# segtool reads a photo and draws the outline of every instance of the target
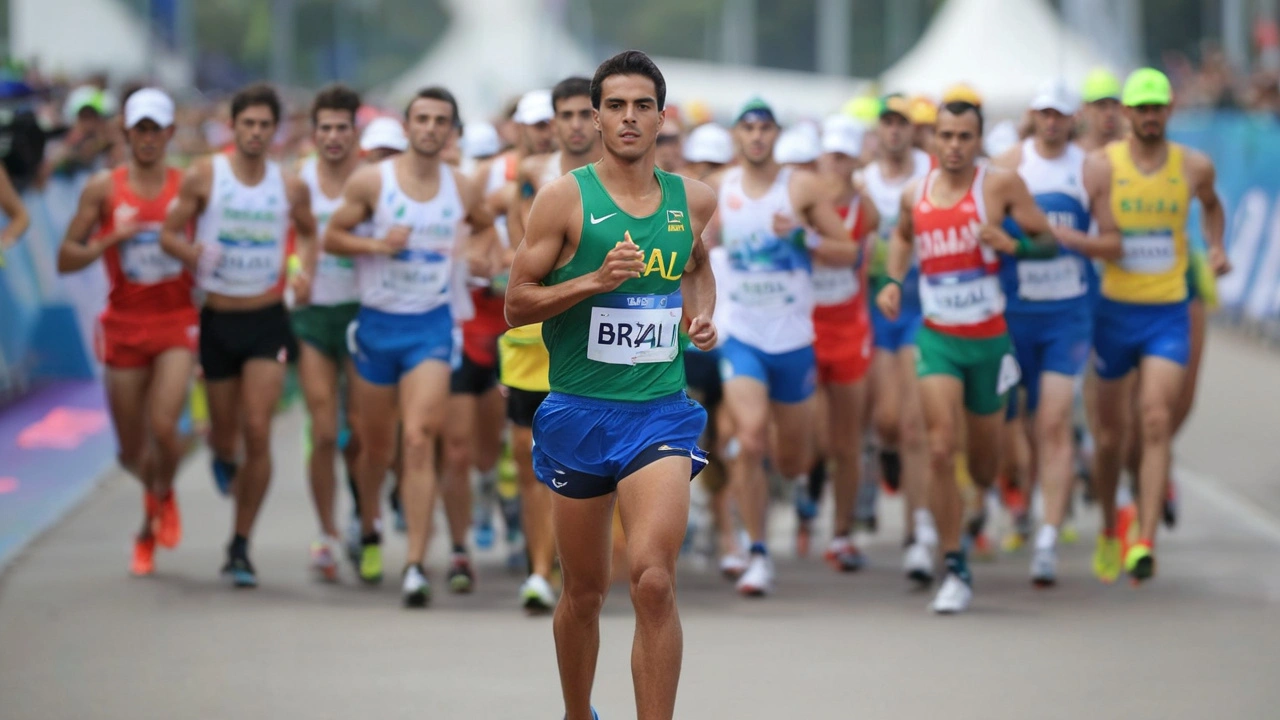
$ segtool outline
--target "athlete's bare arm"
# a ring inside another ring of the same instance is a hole
[[[289,175],[286,179],[286,193],[290,204],[289,215],[295,234],[295,252],[301,263],[302,271],[294,273],[290,282],[294,293],[295,302],[301,305],[309,302],[310,298],[311,280],[314,276],[319,255],[316,236],[317,224],[311,209],[311,200],[309,187],[299,177]]]
[[[987,170],[983,189],[988,215],[988,223],[983,225],[979,232],[979,239],[996,251],[1022,258],[1035,259],[1052,257],[1058,253],[1058,245],[1047,218],[1037,204],[1022,178],[1014,171],[994,167]],[[1012,218],[1022,231],[1024,239],[1015,241],[1000,227],[1006,217]]]
[[[886,262],[886,274],[890,281],[881,290],[876,299],[877,305],[887,319],[896,320],[900,312],[901,296],[901,282],[905,277],[909,268],[913,251],[914,234],[913,227],[913,213],[919,191],[920,180],[908,182],[902,193],[897,224],[891,234]]]
[[[1061,243],[1090,257],[1108,260],[1118,260],[1123,256],[1122,235],[1115,220],[1111,204],[1111,189],[1112,171],[1109,158],[1104,151],[1095,151],[1086,157],[1083,170],[1083,183],[1089,199],[1090,210],[1097,227],[1097,234],[1093,235],[1070,228],[1055,228],[1054,232]]]
[[[323,239],[323,247],[326,252],[336,255],[351,256],[366,254],[393,254],[406,247],[408,239],[408,228],[400,228],[389,233],[386,239],[360,237],[352,232],[355,227],[371,217],[381,190],[381,171],[379,166],[370,165],[359,168],[344,186],[342,203],[330,218]]]
[[[484,184],[477,180],[472,180],[454,170],[450,169],[455,175],[455,181],[463,201],[466,218],[471,230],[465,249],[466,256],[472,275],[486,277],[494,275],[494,250],[500,244],[494,225],[494,217],[488,207],[484,197]]]
[[[542,282],[553,269],[567,261],[576,250],[576,241],[570,237],[570,229],[582,222],[580,195],[576,180],[571,176],[564,176],[550,183],[540,191],[535,199],[524,237],[513,262],[505,304],[506,320],[514,327],[541,322],[564,312],[583,299],[615,289],[628,279],[639,277],[645,267],[640,249],[628,239],[618,238],[618,245],[608,253],[600,269],[552,286],[542,286]]]
[[[59,273],[75,272],[88,266],[100,258],[106,249],[132,236],[137,226],[131,223],[117,225],[112,232],[104,236],[90,239],[90,235],[101,218],[104,204],[111,190],[111,179],[109,171],[103,171],[94,175],[86,184],[80,196],[78,207],[62,240],[57,259],[57,268]]]
[[[692,319],[687,333],[695,346],[704,351],[714,348],[717,341],[716,329],[712,321],[716,302],[715,281],[703,237],[716,214],[717,200],[715,192],[703,183],[690,179],[684,179],[685,191],[691,218],[691,227],[694,237],[691,253],[681,278],[681,291],[684,301],[684,313]]]
[[[551,156],[544,154],[531,156],[522,160],[518,166],[514,183],[514,190],[518,212],[511,213],[508,218],[508,227],[511,228],[514,220],[518,217],[519,227],[523,229],[538,190],[537,179],[544,176],[546,164]],[[517,238],[513,233],[511,237],[513,246],[517,245]]]
[[[1186,176],[1191,183],[1193,196],[1200,201],[1202,208],[1202,233],[1209,251],[1208,257],[1210,265],[1218,277],[1231,271],[1231,265],[1224,244],[1226,219],[1224,207],[1216,191],[1216,172],[1213,162],[1203,153],[1187,148],[1185,152],[1184,167]]]
[[[190,270],[196,270],[201,254],[200,243],[188,242],[184,236],[195,220],[206,208],[212,185],[213,168],[211,160],[206,159],[196,163],[185,172],[176,200],[168,211],[160,235],[160,244],[163,251],[179,260]]]
[[[6,170],[0,166],[0,209],[9,220],[8,224],[0,234],[0,250],[6,249],[16,244],[22,235],[30,226],[30,216],[12,182]]]
[[[814,229],[818,235],[817,242],[811,242],[810,249],[813,258],[826,265],[837,266],[853,265],[858,259],[858,246],[850,237],[830,199],[829,192],[816,174],[798,170],[792,174],[790,191],[793,203],[806,225]]]

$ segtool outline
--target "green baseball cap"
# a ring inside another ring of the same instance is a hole
[[[1108,70],[1100,68],[1092,71],[1086,76],[1081,99],[1086,103],[1092,103],[1107,99],[1120,100],[1122,91],[1121,84],[1117,76]]]
[[[744,104],[737,114],[735,122],[741,122],[744,120],[762,120],[776,123],[776,119],[771,106],[760,97],[753,97]]]
[[[1153,68],[1141,68],[1130,74],[1124,85],[1122,96],[1122,104],[1128,107],[1136,107],[1146,105],[1170,105],[1172,101],[1172,91],[1170,81],[1165,74]]]

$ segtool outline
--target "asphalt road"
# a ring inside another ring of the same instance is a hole
[[[1087,569],[1096,523],[1084,512],[1080,544],[1065,548],[1061,586],[1041,592],[1028,585],[1026,551],[975,566],[977,594],[972,613],[942,619],[926,613],[929,595],[910,592],[898,571],[898,504],[889,500],[882,511],[887,525],[868,546],[872,567],[854,576],[836,575],[816,561],[793,558],[786,509],[777,514],[779,592],[762,602],[738,598],[714,573],[683,567],[680,594],[686,646],[678,718],[982,718],[1262,719],[1280,716],[1280,442],[1280,356],[1215,331],[1195,418],[1179,445],[1183,503],[1181,526],[1161,539],[1159,578],[1143,588],[1097,584]],[[318,586],[306,574],[307,547],[315,531],[302,472],[299,414],[283,416],[275,434],[276,474],[252,552],[263,585],[255,591],[232,591],[217,579],[231,508],[213,492],[204,452],[195,455],[178,480],[187,533],[182,548],[159,556],[156,577],[132,580],[126,573],[140,498],[131,480],[113,475],[75,512],[30,547],[0,579],[0,720],[199,718],[380,718],[559,718],[561,711],[549,619],[524,617],[514,601],[520,578],[507,573],[497,552],[481,556],[481,584],[469,598],[441,594],[425,613],[401,610],[394,581],[372,590],[357,586],[348,567],[341,586]],[[605,719],[635,717],[629,670],[632,612],[624,589],[616,588],[606,607],[595,703]],[[398,568],[403,542],[393,535],[387,545],[387,568]],[[437,552],[431,563],[440,577],[444,557]]]

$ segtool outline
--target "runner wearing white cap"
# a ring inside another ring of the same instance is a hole
[[[822,152],[817,130],[811,125],[799,124],[781,132],[774,149],[774,159],[780,165],[815,173],[818,171],[818,160]]]
[[[706,123],[695,128],[685,140],[683,152],[686,163],[681,172],[687,177],[700,180],[718,171],[734,160],[733,140],[730,132],[716,123]]]
[[[103,257],[111,286],[107,306],[98,321],[99,357],[106,367],[104,381],[118,443],[120,464],[143,484],[145,517],[135,542],[131,571],[136,575],[151,575],[155,545],[173,549],[181,538],[181,525],[172,483],[183,452],[177,425],[187,395],[199,328],[197,314],[191,298],[192,279],[179,262],[161,252],[157,234],[170,202],[176,197],[183,174],[165,163],[166,148],[173,135],[174,104],[162,90],[145,88],[130,95],[125,104],[125,136],[131,151],[129,161],[114,170],[97,173],[86,185],[59,252],[58,269],[62,273],[78,271]]]
[[[387,117],[376,117],[365,128],[360,138],[360,148],[364,155],[364,160],[369,163],[375,164],[389,157],[406,151],[408,147],[408,141],[405,135],[402,122],[395,118]]]

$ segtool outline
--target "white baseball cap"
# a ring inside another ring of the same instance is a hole
[[[131,129],[143,120],[150,119],[162,128],[172,127],[174,121],[175,107],[173,100],[164,92],[155,88],[143,88],[131,94],[125,104],[124,111],[125,127]]]
[[[492,124],[481,122],[472,122],[465,125],[461,143],[463,153],[468,157],[479,159],[487,158],[498,154],[501,149],[501,142],[498,132]]]
[[[1037,111],[1052,109],[1064,115],[1073,115],[1079,110],[1079,99],[1075,92],[1061,79],[1047,81],[1041,86],[1030,104],[1030,109]]]
[[[688,162],[709,162],[723,164],[729,163],[733,158],[733,145],[732,138],[728,130],[714,123],[706,123],[695,128],[686,139],[683,149],[684,159]]]
[[[1019,142],[1019,135],[1017,126],[1013,121],[1004,120],[989,129],[984,139],[983,146],[988,156],[995,157],[1001,155]]]
[[[533,90],[522,96],[518,103],[513,118],[517,123],[524,125],[533,125],[543,122],[548,122],[554,118],[554,108],[552,100],[552,94],[550,90]]]
[[[863,124],[844,114],[829,116],[823,123],[821,148],[824,153],[839,153],[856,158],[861,156],[866,129]]]
[[[780,164],[803,164],[812,162],[817,160],[821,153],[821,146],[816,129],[809,125],[799,125],[782,132],[775,146],[774,153],[775,160]]]
[[[361,135],[360,146],[363,151],[367,152],[377,149],[389,149],[401,152],[408,150],[408,141],[404,133],[402,122],[393,118],[384,116],[373,119],[366,127]]]

